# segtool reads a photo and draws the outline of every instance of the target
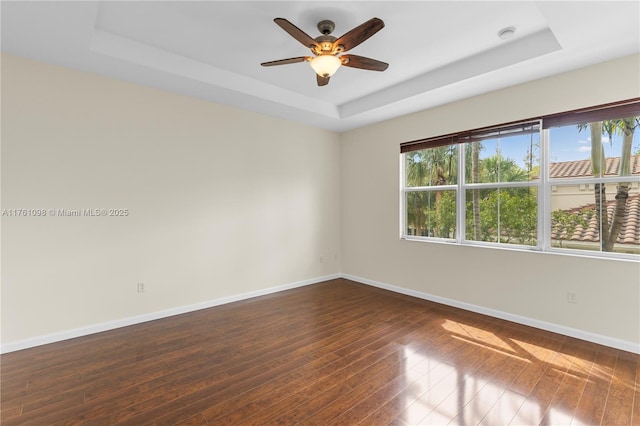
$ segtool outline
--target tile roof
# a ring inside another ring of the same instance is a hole
[[[587,210],[595,211],[595,203],[565,210],[569,213],[581,213],[588,221],[586,227],[578,225],[572,235],[567,238],[567,229],[553,224],[551,239],[561,238],[565,240],[581,242],[599,242],[599,228],[596,216],[587,219]],[[616,242],[620,244],[640,245],[640,194],[629,195],[624,221]],[[550,163],[549,173],[551,178],[564,178],[587,177],[591,176],[591,160],[581,160],[564,162]],[[605,176],[617,176],[620,165],[620,156],[605,159]],[[631,175],[640,175],[640,155],[632,155],[631,160]],[[615,199],[607,200],[607,214],[610,221],[614,212]]]
[[[584,177],[592,176],[591,169],[591,159],[585,160],[563,162],[549,163],[549,174],[551,178],[561,178]],[[605,158],[605,176],[613,176],[618,175],[620,164],[620,157]],[[640,155],[633,155],[631,158],[631,175],[640,175]]]
[[[586,228],[578,224],[571,236],[567,239],[567,229],[557,225],[552,224],[551,238],[555,240],[560,237],[564,240],[584,242],[599,242],[599,228],[597,219],[594,213],[589,219],[586,215],[587,210],[595,211],[595,203],[564,211],[571,213],[577,213],[582,214],[588,220]],[[622,244],[636,245],[640,246],[640,194],[635,194],[628,197],[624,220],[617,239],[617,243]],[[606,210],[610,221],[612,217],[614,209],[615,200],[608,200]]]

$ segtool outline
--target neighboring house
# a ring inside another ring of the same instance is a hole
[[[599,247],[599,236],[597,218],[593,213],[596,207],[593,184],[583,184],[578,182],[574,185],[552,185],[552,210],[562,210],[571,214],[582,214],[586,226],[579,224],[568,235],[567,230],[556,226],[552,231],[551,237],[554,244],[570,248],[587,248],[592,245],[595,250]],[[616,251],[634,253],[640,253],[640,190],[638,182],[632,182],[628,199],[623,223],[617,240]],[[591,176],[591,161],[587,160],[550,163],[550,178],[582,178]],[[613,215],[615,202],[616,184],[606,184],[607,214],[610,222]],[[617,176],[620,164],[620,157],[606,158],[605,171],[605,176]],[[631,175],[640,177],[640,154],[631,157]]]
[[[580,213],[586,218],[586,226],[577,225],[569,237],[567,233],[566,229],[554,228],[551,234],[552,241],[556,246],[560,245],[560,240],[563,247],[568,248],[588,248],[589,245],[593,245],[595,249],[599,247],[599,237],[597,217],[591,212],[595,211],[595,202],[575,208],[566,210],[569,214]],[[616,248],[616,252],[640,253],[640,193],[634,195],[630,195],[627,201],[627,205],[624,220],[618,236]],[[607,214],[610,222],[613,215],[615,200],[612,196],[607,202]]]
[[[585,205],[594,202],[594,185],[577,182],[573,185],[552,185],[552,210],[566,210]],[[578,161],[574,161],[550,163],[549,175],[551,179],[560,179],[587,178],[592,176],[591,171],[591,160],[582,160]],[[617,176],[619,171],[620,161],[620,157],[614,157],[605,159],[605,176]],[[640,176],[640,155],[635,155],[631,157],[631,174],[635,176]],[[616,193],[616,189],[615,185],[609,184],[606,188],[607,199],[613,199]],[[632,182],[630,194],[635,194],[639,192],[638,182]]]

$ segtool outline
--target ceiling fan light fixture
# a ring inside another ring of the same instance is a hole
[[[310,65],[319,76],[324,77],[331,77],[335,73],[342,63],[340,59],[336,56],[332,55],[320,55],[315,57],[310,61]]]

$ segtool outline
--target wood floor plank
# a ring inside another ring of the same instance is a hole
[[[353,374],[357,371],[367,368],[373,357],[377,357],[387,352],[380,352],[380,354],[373,353],[371,357],[351,363],[352,358],[345,357],[341,358],[332,353],[327,354],[337,358],[330,362],[326,362],[313,369],[303,372],[297,370],[294,376],[285,375],[274,381],[240,396],[234,401],[229,401],[207,410],[203,413],[207,419],[225,424],[233,424],[245,418],[250,412],[254,412],[271,407],[279,402],[284,402],[286,407],[293,408],[290,390],[292,388],[307,395],[312,391],[317,394],[322,387],[333,382],[339,382],[345,374]],[[279,382],[286,383],[287,392],[278,391],[284,387]],[[389,345],[389,350],[393,349],[393,345]]]
[[[440,363],[432,360],[430,346],[424,343],[429,342],[442,348],[447,347],[452,358],[454,358],[458,351],[463,345],[454,340],[450,340],[448,345],[444,342],[440,344],[434,340],[430,340],[431,332],[426,333],[423,328],[401,337],[400,342],[404,343],[405,351],[405,360],[401,374],[395,378],[373,390],[366,396],[355,402],[352,407],[342,412],[332,423],[339,424],[355,424],[366,419],[374,424],[387,423],[396,417],[402,411],[399,404],[393,404],[399,397],[406,402],[401,407],[406,409],[407,392],[415,393],[418,383],[427,383],[432,382],[436,379],[427,375]],[[377,414],[377,419],[369,419],[370,414],[380,410],[383,406],[385,411]],[[382,416],[387,416],[385,421],[380,420]]]
[[[640,356],[590,343],[418,299],[342,279],[338,279],[181,315],[2,355],[0,359],[0,420],[3,425],[133,425],[137,426],[229,424],[240,425],[292,424],[360,424],[364,425],[438,423],[463,424],[640,424]]]
[[[229,418],[251,418],[252,424],[263,424],[307,401],[313,393],[317,393],[334,386],[346,376],[365,368],[396,349],[397,345],[390,343],[380,349],[377,345],[376,350],[363,346],[361,351],[353,351],[341,357],[331,353],[338,358],[329,364],[322,366],[316,370],[312,377],[307,379],[303,378],[302,383],[293,383],[291,387],[281,388],[263,399],[257,398],[235,412],[229,413]]]
[[[636,361],[625,356],[619,355],[614,370],[603,416],[603,424],[611,424],[615,423],[620,424],[630,425],[633,413],[633,405],[635,389]]]
[[[603,424],[602,420],[612,378],[615,364],[617,360],[617,354],[607,350],[601,351],[597,352],[594,364],[591,370],[574,416],[576,424]]]
[[[431,411],[422,419],[418,423],[430,424],[441,423],[445,417],[461,423],[480,423],[490,410],[493,405],[501,396],[505,390],[504,386],[512,376],[509,372],[517,369],[512,365],[518,361],[511,357],[507,358],[489,349],[484,355],[485,362],[472,374],[467,373],[464,369],[458,369],[459,373],[458,381],[452,391],[438,403],[436,398],[431,405]],[[500,375],[502,371],[503,379]]]
[[[216,402],[219,395],[212,395],[210,388],[208,392],[199,392],[186,399],[182,398],[181,402],[183,407],[178,410],[174,410],[170,413],[161,416],[162,420],[169,422],[175,421],[184,416],[191,410],[197,409],[194,407],[211,407],[209,406],[220,404],[220,401]],[[224,391],[227,397],[235,397],[241,395],[247,390],[252,388],[251,384],[255,382],[253,381],[247,383],[237,383],[230,387],[225,387]],[[131,419],[132,424],[154,414],[147,412]],[[285,346],[279,349],[288,354],[293,352]],[[167,411],[166,407],[160,407],[155,411]],[[286,371],[281,368],[287,368],[287,364],[280,367],[281,371]],[[255,373],[250,375],[251,379],[255,380]],[[185,402],[193,405],[184,407]],[[301,339],[293,339],[300,344]],[[260,369],[264,372],[264,367]],[[243,376],[237,376],[238,379]],[[270,360],[273,361],[273,356]],[[232,394],[232,391],[237,392]],[[233,390],[238,389],[237,391]]]
[[[589,373],[592,367],[596,355],[579,344],[572,349],[568,344],[563,347],[566,358],[570,363],[569,367],[561,384],[551,402],[548,410],[541,420],[541,424],[557,425],[570,424],[573,420],[575,410],[585,388],[587,384]]]
[[[540,424],[549,409],[556,394],[567,373],[569,366],[566,361],[566,359],[561,352],[555,352],[553,357],[549,358],[548,364],[527,399],[528,403],[524,405],[516,414],[512,421],[516,424]],[[535,406],[536,410],[530,410],[528,406]]]
[[[358,412],[358,407],[354,406],[349,412],[345,413],[346,418],[356,418],[363,417],[362,424],[379,424],[404,423],[405,410],[432,387],[438,385],[443,377],[446,377],[450,370],[450,364],[446,361],[442,361],[437,357],[429,357],[428,352],[423,355],[423,360],[408,371],[406,387],[400,391],[386,402],[377,406],[372,412]],[[486,361],[481,357],[473,357],[468,359],[468,363],[465,367],[466,371],[471,374]],[[368,403],[367,398],[362,403]]]
[[[523,359],[513,356],[504,365],[485,385],[470,402],[476,400],[490,406],[489,409],[479,423],[491,425],[502,424],[508,424],[518,410],[512,410],[515,401],[520,400],[514,397],[514,393],[508,390],[510,384],[524,369],[526,364]]]
[[[304,404],[298,407],[299,419],[296,423],[309,424],[326,424],[359,401],[384,384],[391,382],[402,372],[402,353],[394,353],[390,357],[376,363],[345,381],[338,390],[335,387],[312,399],[309,404]],[[287,424],[291,412],[283,418],[278,418],[278,422]]]
[[[635,389],[634,394],[633,409],[631,425],[640,425],[640,360],[636,360]]]

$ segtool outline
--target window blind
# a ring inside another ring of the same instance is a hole
[[[566,112],[549,115],[543,117],[543,128],[546,129],[553,127],[557,127],[570,125],[585,124],[593,122],[615,119],[640,116],[640,98],[636,98],[628,100],[592,107],[584,108]]]
[[[530,134],[540,131],[540,120],[529,120],[522,122],[515,122],[507,123],[496,126],[485,127],[452,134],[402,143],[400,146],[401,153],[410,152],[430,148],[470,142],[476,142],[489,139],[512,136]]]
[[[591,122],[630,117],[640,117],[640,97],[631,99],[585,108],[528,119],[523,121],[504,123],[499,125],[486,127],[406,142],[400,144],[400,152],[404,153],[454,144],[479,141],[493,138],[511,136],[519,134],[529,134],[540,130],[540,119],[543,129],[574,124],[583,124]]]

